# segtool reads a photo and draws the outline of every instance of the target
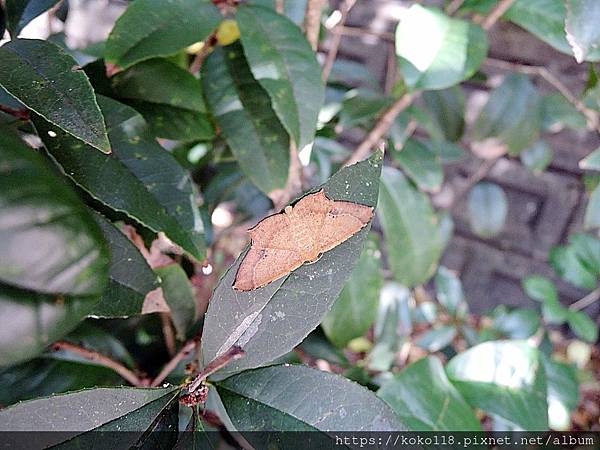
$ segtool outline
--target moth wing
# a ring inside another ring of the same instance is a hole
[[[296,251],[291,250],[267,248],[259,248],[253,246],[248,252],[244,258],[238,269],[233,287],[238,290],[243,291],[248,291],[262,287],[276,280],[298,268],[304,263],[301,257]]]
[[[333,206],[325,218],[320,232],[319,243],[319,248],[321,253],[330,250],[348,239],[354,235],[370,222],[373,216],[373,208],[371,207],[350,202],[340,201],[334,201]]]

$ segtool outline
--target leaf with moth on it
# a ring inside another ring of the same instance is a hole
[[[316,262],[321,254],[334,248],[354,235],[370,222],[374,208],[356,203],[330,200],[321,189],[320,191],[304,196],[296,205],[286,207],[284,212],[266,218],[249,231],[252,241],[251,247],[241,263],[237,273],[234,288],[243,291],[249,291],[263,286],[293,271],[305,263]]]
[[[215,290],[207,312],[202,350],[204,366],[234,345],[242,347],[247,353],[246,357],[232,363],[220,371],[218,375],[235,373],[248,368],[258,367],[288,352],[298,344],[318,325],[340,293],[344,283],[350,275],[359,256],[370,227],[368,223],[362,230],[329,251],[325,252],[317,262],[303,265],[291,273],[261,288],[243,292],[233,288],[234,280],[242,260],[249,251],[243,253],[224,276]],[[383,154],[378,152],[368,160],[340,170],[321,187],[330,200],[349,202],[375,208],[377,201]]]

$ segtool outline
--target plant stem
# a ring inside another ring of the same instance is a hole
[[[505,14],[515,1],[516,0],[501,0],[494,8],[486,18],[482,20],[481,25],[484,30],[489,31],[501,17]]]
[[[466,0],[452,0],[448,5],[446,8],[446,12],[448,15],[452,15],[456,13],[460,8],[464,2]]]
[[[165,345],[166,345],[169,356],[173,357],[176,352],[176,341],[174,332],[170,313],[162,312],[160,315],[162,325],[162,329],[165,340]]]
[[[21,120],[29,120],[30,118],[30,114],[28,110],[26,110],[14,109],[7,106],[3,105],[0,104],[0,111],[6,113],[15,117]]]
[[[479,167],[467,180],[464,186],[458,189],[457,190],[448,207],[449,210],[456,206],[460,200],[464,197],[473,186],[485,178],[495,165],[503,156],[500,156],[495,158],[483,161]]]
[[[119,362],[97,351],[87,349],[78,345],[65,341],[58,341],[51,345],[54,351],[62,350],[77,354],[85,358],[98,364],[111,369],[118,373],[123,378],[129,382],[132,386],[145,386],[147,383],[132,371]]]
[[[583,309],[592,304],[600,299],[600,288],[597,288],[585,296],[575,302],[569,306],[569,309],[575,311]]]
[[[246,353],[241,347],[233,346],[226,352],[216,358],[207,365],[195,378],[188,386],[188,392],[193,393],[202,383],[206,378],[233,361],[244,357]]]
[[[321,14],[327,0],[308,0],[304,21],[305,34],[313,50],[317,50],[321,19]]]
[[[341,28],[346,22],[349,12],[356,2],[356,0],[344,0],[341,5],[339,11],[340,17],[339,21],[335,24],[331,30],[331,34],[332,34],[330,47],[322,70],[322,78],[325,83],[329,77],[338,52],[342,36],[342,32]]]
[[[155,387],[161,384],[166,378],[177,366],[180,362],[186,358],[196,349],[199,344],[200,340],[200,336],[197,336],[192,339],[183,345],[177,354],[167,363],[156,377],[150,384],[151,387]]]

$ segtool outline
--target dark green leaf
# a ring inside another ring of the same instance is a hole
[[[577,378],[577,371],[575,366],[552,359],[548,357],[542,357],[548,385],[548,404],[549,426],[553,429],[559,431],[567,431],[571,429],[571,414],[577,408],[579,401],[579,384]]]
[[[473,232],[482,237],[487,238],[492,237],[500,233],[504,227],[508,211],[507,197],[501,187],[495,184],[487,182],[483,182],[478,184],[470,191],[468,199],[469,219],[471,228]]]
[[[580,167],[585,170],[591,170],[600,171],[600,148],[598,148],[587,156],[587,157],[580,161],[579,164]]]
[[[554,284],[552,281],[545,277],[537,275],[533,275],[525,278],[522,283],[525,292],[528,296],[537,301],[542,302],[549,300],[552,301],[559,301],[558,293]]]
[[[385,109],[392,104],[392,99],[372,91],[363,89],[350,90],[344,97],[344,100],[341,106],[341,110],[339,114],[339,125],[343,128],[349,128],[361,125],[367,125],[373,122],[381,113]]]
[[[383,276],[380,250],[377,241],[372,235],[367,241],[358,262],[338,299],[334,304],[331,311],[325,316],[322,326],[328,338],[338,347],[344,347],[349,341],[366,333],[375,320],[379,298],[379,293],[383,285]]]
[[[451,314],[455,316],[461,317],[465,315],[468,309],[461,282],[457,275],[445,267],[444,266],[440,266],[435,277],[436,296],[441,305]]]
[[[6,0],[6,25],[13,38],[17,36],[25,26],[35,18],[55,5],[60,0]],[[4,35],[0,32],[0,36]]]
[[[394,277],[404,285],[411,287],[421,284],[428,280],[434,272],[441,254],[441,240],[437,220],[429,199],[425,194],[418,192],[398,170],[386,166],[383,171],[379,203],[380,207],[377,211],[385,234],[389,261]]]
[[[474,124],[473,137],[475,144],[493,139],[497,144],[506,146],[506,150],[512,155],[517,155],[536,141],[539,135],[542,122],[540,97],[536,89],[527,76],[519,74],[512,74],[507,76],[501,85],[493,90],[484,108]]]
[[[78,67],[76,61],[57,46],[45,41],[16,39],[0,47],[0,84],[12,95],[32,110],[70,134],[105,153],[110,153],[111,150],[103,118],[87,76]]]
[[[311,48],[299,27],[285,17],[269,9],[257,6],[239,6],[236,16],[241,33],[241,40],[247,60],[254,77],[268,93],[274,110],[284,126],[297,145],[298,149],[302,149],[313,141],[319,111],[324,99],[324,92],[320,67]]]
[[[174,325],[177,332],[177,338],[181,340],[185,339],[187,331],[195,321],[196,317],[196,301],[193,289],[184,270],[177,263],[156,269],[156,273],[160,276],[162,289],[165,300],[171,310],[171,314]]]
[[[569,241],[575,252],[577,257],[586,268],[593,274],[600,276],[600,239],[591,235],[585,234],[574,234],[569,237]]]
[[[442,365],[438,358],[430,356],[410,365],[395,375],[393,379],[383,385],[376,394],[387,402],[402,421],[408,426],[411,431],[481,431],[481,426],[474,412],[447,378]]]
[[[427,108],[440,129],[443,131],[446,140],[453,142],[459,141],[463,134],[465,125],[464,117],[465,111],[465,95],[461,85],[457,85],[448,89],[436,91],[427,91],[422,94]]]
[[[587,229],[597,228],[600,227],[600,186],[597,186],[590,195],[586,209],[585,213],[584,222],[584,227]]]
[[[247,353],[246,357],[236,361],[224,368],[223,373],[233,373],[262,365],[288,352],[319,324],[338,296],[355,265],[370,227],[367,226],[353,237],[326,253],[316,263],[304,265],[290,274],[262,288],[246,292],[236,291],[232,287],[237,270],[246,252],[241,255],[224,276],[215,290],[206,316],[202,352],[204,365],[236,344],[243,347]],[[382,153],[378,152],[368,160],[340,170],[322,187],[330,199],[349,201],[376,207],[379,184],[378,180],[382,164]]]
[[[208,0],[137,0],[130,4],[126,11],[118,20],[106,42],[105,57],[107,62],[122,68],[130,67],[137,62],[160,56],[168,56],[196,42],[205,40],[217,27],[222,18],[217,8]]]
[[[553,132],[558,132],[567,127],[577,130],[584,130],[587,125],[587,118],[580,112],[561,94],[544,95],[541,99],[542,117],[542,125],[543,129]]]
[[[457,332],[455,325],[443,325],[441,326],[432,328],[421,335],[416,339],[415,344],[422,348],[427,350],[430,352],[436,352],[441,350],[450,345],[456,336]]]
[[[598,48],[600,44],[600,28],[597,26],[600,21],[600,3],[595,0],[566,0],[566,7],[567,11],[565,25],[566,37],[573,51],[574,56],[579,63],[583,62],[591,51]]]
[[[307,336],[298,348],[309,356],[316,359],[321,359],[342,367],[349,366],[350,364],[343,351],[333,346],[328,340],[321,328],[317,328]]]
[[[532,172],[538,174],[542,173],[550,164],[552,162],[553,154],[552,150],[546,142],[542,141],[538,141],[530,147],[524,150],[520,155],[521,162]]]
[[[205,251],[201,230],[202,226],[196,207],[191,180],[171,154],[158,145],[148,133],[146,125],[141,116],[132,109],[111,99],[99,97],[99,103],[107,119],[113,154],[107,155],[86,151],[82,144],[49,125],[46,121],[34,117],[33,121],[48,150],[64,170],[66,174],[93,197],[114,210],[122,212],[156,232],[162,231],[175,243],[198,260],[203,260]]]
[[[442,89],[450,87],[472,76],[477,70],[485,58],[488,50],[487,36],[481,27],[470,22],[451,18],[437,9],[413,5],[402,17],[396,31],[396,52],[399,57],[400,71],[406,84],[412,89]]]
[[[572,55],[572,50],[567,41],[565,31],[566,10],[565,1],[545,0],[516,0],[504,17],[522,27],[537,37],[563,53]],[[592,51],[587,56],[586,60],[591,61],[596,61],[600,59],[600,53],[597,49]]]
[[[540,326],[540,320],[539,315],[535,310],[526,308],[518,308],[500,315],[494,318],[494,328],[505,336],[511,339],[525,339],[535,334]]]
[[[578,257],[575,248],[571,246],[560,246],[552,249],[548,260],[554,269],[562,278],[576,286],[585,289],[591,290],[595,288],[597,283],[597,278],[581,261]]]
[[[142,313],[144,300],[148,293],[158,287],[158,279],[140,252],[126,236],[112,224],[97,213],[96,220],[103,232],[111,253],[111,260],[108,286],[103,292],[99,302],[94,307],[90,315],[97,317],[124,317]]]
[[[269,97],[252,76],[239,43],[235,43],[222,49],[216,48],[205,62],[203,68],[203,83],[208,103],[225,139],[245,174],[265,193],[285,187],[287,181],[289,168],[289,137],[271,108]]]
[[[90,311],[97,301],[97,297],[68,297],[44,295],[37,293],[13,288],[6,285],[0,285],[0,317],[7,318],[0,329],[0,366],[7,366],[31,359],[42,352],[47,346],[72,330]]]
[[[487,412],[496,415],[526,431],[546,430],[548,426],[546,391],[546,379],[539,351],[522,341],[493,341],[480,344],[454,357],[445,368],[450,380],[470,404]]]
[[[598,326],[585,312],[581,311],[569,310],[567,318],[569,326],[575,335],[583,340],[593,344],[598,340]]]
[[[245,372],[227,379],[216,386],[229,416],[236,429],[243,431],[319,431],[325,433],[335,431],[368,431],[401,430],[406,429],[388,406],[367,389],[340,376],[303,366],[274,366]],[[268,433],[244,435],[257,448],[268,448],[263,442],[253,439],[268,439]],[[322,443],[329,439],[336,440],[333,436],[315,434],[315,439],[323,438]],[[318,398],[318,408],[314,405]],[[280,448],[291,448],[285,445]]]
[[[428,146],[414,139],[410,139],[406,141],[402,150],[398,152],[393,152],[393,156],[399,163],[401,167],[420,189],[430,192],[434,192],[439,191],[443,182],[443,170],[438,157]]]
[[[202,92],[202,83],[186,70],[165,59],[151,59],[137,64],[111,78],[115,94],[140,112],[149,123],[155,135],[169,139],[186,141],[197,140],[208,140],[214,138],[214,128],[209,120]]]
[[[83,295],[99,295],[105,287],[108,270],[109,254],[101,232],[91,215],[67,184],[54,173],[51,166],[34,150],[28,146],[15,134],[7,128],[0,127],[0,239],[0,281],[24,288],[54,294]]]

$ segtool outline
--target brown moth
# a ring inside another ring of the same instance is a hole
[[[290,273],[305,263],[316,262],[321,254],[332,249],[357,233],[370,221],[373,215],[373,208],[352,202],[332,200],[322,190],[304,197],[293,206],[287,206],[283,212],[265,218],[249,231],[251,239],[251,247],[239,267],[233,287],[237,290],[248,291],[262,287]]]

